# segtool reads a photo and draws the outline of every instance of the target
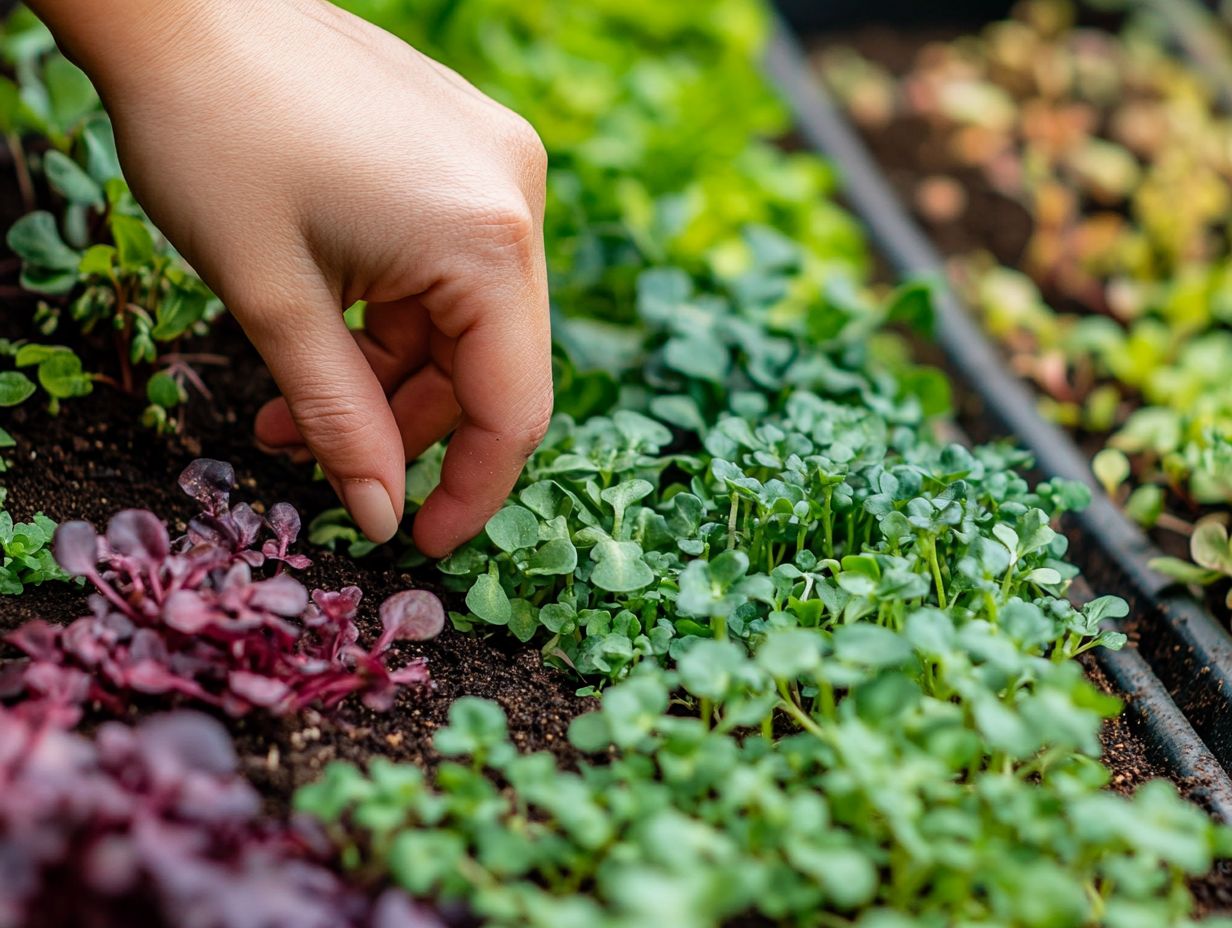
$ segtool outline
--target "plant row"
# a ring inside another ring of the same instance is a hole
[[[1232,131],[1215,83],[1170,53],[1155,21],[1130,17],[1118,32],[1083,25],[1083,17],[1096,15],[1077,3],[1032,0],[980,32],[922,48],[905,73],[897,74],[850,48],[832,48],[818,56],[820,72],[883,154],[892,134],[908,137],[913,206],[955,254],[954,277],[993,335],[1002,341],[1016,370],[1040,389],[1044,413],[1096,443],[1092,467],[1103,486],[1141,525],[1165,530],[1168,549],[1188,546],[1194,563],[1169,557],[1156,565],[1184,581],[1208,584],[1230,575],[1227,544],[1216,545],[1232,494],[1232,394],[1220,373],[1231,359],[1232,257],[1226,219],[1232,200],[1232,165],[1225,144]]]

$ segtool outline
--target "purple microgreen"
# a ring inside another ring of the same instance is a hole
[[[55,552],[68,572],[87,577],[99,592],[90,598],[91,613],[63,628],[35,621],[5,636],[26,658],[3,669],[3,698],[34,700],[59,718],[79,717],[83,704],[93,701],[109,711],[122,712],[134,694],[176,695],[216,707],[236,716],[257,709],[284,715],[315,704],[327,710],[352,694],[374,708],[389,708],[401,687],[430,685],[425,660],[417,659],[396,671],[387,666],[385,655],[393,641],[430,638],[442,628],[445,614],[437,597],[424,591],[406,591],[390,597],[379,609],[384,630],[371,650],[360,645],[356,619],[362,594],[356,586],[337,591],[310,591],[285,571],[308,560],[287,550],[299,533],[299,516],[287,503],[276,504],[264,519],[246,503],[230,504],[233,469],[217,461],[197,461],[186,469],[179,484],[207,510],[191,521],[187,536],[172,543],[162,522],[145,510],[123,510],[110,521],[103,541],[86,522],[64,523],[56,533]]]
[[[375,649],[380,654],[395,640],[423,641],[436,637],[444,628],[445,614],[439,598],[426,590],[407,590],[392,595],[382,603],[379,612],[383,630]]]
[[[61,523],[54,532],[53,553],[57,562],[65,571],[74,576],[88,577],[95,573],[99,557],[98,534],[88,522],[79,521]]]
[[[308,824],[263,818],[261,796],[240,774],[237,755],[225,730],[216,720],[190,711],[154,716],[134,728],[117,722],[103,723],[92,740],[65,730],[72,720],[0,708],[0,842],[4,863],[0,884],[0,920],[7,924],[122,924],[205,925],[221,928],[294,925],[303,928],[440,928],[440,922],[392,889],[374,901],[347,886],[330,868],[330,847]]]
[[[236,483],[234,470],[230,464],[215,460],[202,458],[190,463],[181,474],[178,482],[181,489],[200,504],[206,514],[216,517],[227,513],[230,494]]]

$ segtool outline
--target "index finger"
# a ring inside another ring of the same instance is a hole
[[[450,313],[471,321],[458,335],[452,361],[452,379],[462,418],[447,447],[440,482],[414,519],[415,545],[428,556],[441,557],[480,532],[490,517],[504,504],[526,461],[546,433],[552,411],[551,343],[546,276],[541,257],[526,277],[507,286],[489,284],[460,298]]]

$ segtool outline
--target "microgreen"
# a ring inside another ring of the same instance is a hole
[[[415,928],[437,928],[440,923],[393,889],[374,902],[342,883],[306,832],[261,818],[262,798],[239,774],[236,753],[224,728],[212,718],[188,712],[151,717],[135,727],[105,722],[90,740],[67,732],[46,721],[0,708],[0,845],[6,864],[0,884],[0,919],[9,924],[126,924],[138,916],[142,924],[179,925],[190,923],[228,928],[256,925],[295,925],[307,928],[369,928],[394,924]]]
[[[178,695],[240,715],[255,709],[288,714],[311,704],[329,708],[355,693],[372,709],[389,709],[399,688],[428,686],[426,663],[418,658],[395,670],[385,664],[393,641],[433,638],[445,622],[440,600],[426,591],[405,591],[391,596],[379,607],[383,631],[371,648],[360,646],[355,621],[363,593],[356,587],[310,593],[284,569],[307,567],[309,559],[290,550],[300,531],[299,515],[286,503],[275,504],[262,516],[246,503],[230,503],[234,474],[229,464],[203,459],[188,466],[180,477],[180,486],[203,507],[183,538],[172,541],[163,523],[147,510],[124,510],[113,516],[101,537],[88,522],[66,522],[54,531],[54,558],[66,573],[87,580],[97,591],[90,599],[91,613],[62,628],[34,620],[5,637],[27,657],[5,667],[4,697],[74,721],[89,701],[117,712],[140,694]]]
[[[56,526],[54,522],[40,513],[35,515],[30,523],[14,522],[10,513],[0,507],[0,595],[20,594],[26,586],[37,585],[45,581],[68,579],[66,575],[55,562],[50,545]]]
[[[1006,20],[920,55],[901,79],[847,47],[820,55],[821,74],[869,133],[923,124],[952,166],[946,175],[921,170],[914,205],[927,222],[979,231],[973,205],[981,195],[963,178],[979,174],[978,188],[1005,199],[1004,211],[1025,213],[1032,225],[1014,269],[999,267],[987,253],[956,256],[956,281],[1009,352],[1013,367],[1040,387],[1043,411],[1066,426],[1106,437],[1107,446],[1092,459],[1095,476],[1133,519],[1148,527],[1189,533],[1194,512],[1232,503],[1232,395],[1223,372],[1232,361],[1229,237],[1224,219],[1232,187],[1220,159],[1201,140],[1227,132],[1227,117],[1204,77],[1167,56],[1151,19],[1129,14],[1118,34],[1076,26],[1071,4],[1025,3]],[[1045,72],[1035,66],[1040,59],[1054,62]]]

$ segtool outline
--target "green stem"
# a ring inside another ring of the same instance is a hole
[[[934,536],[928,536],[925,551],[926,556],[933,578],[937,594],[939,606],[943,609],[947,608],[947,601],[944,584],[936,551],[936,540]]]

